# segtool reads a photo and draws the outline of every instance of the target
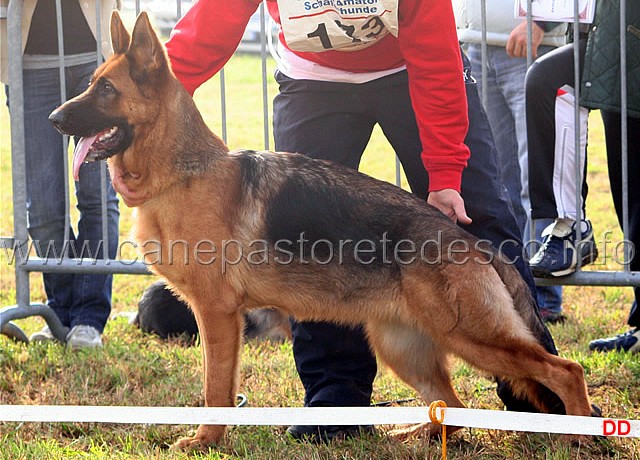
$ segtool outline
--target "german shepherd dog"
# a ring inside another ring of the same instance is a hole
[[[538,410],[549,412],[560,399],[567,414],[588,416],[592,413],[581,365],[548,353],[537,340],[543,327],[528,288],[516,270],[433,207],[400,188],[337,165],[287,153],[232,151],[207,127],[193,101],[170,70],[166,52],[144,13],[138,16],[131,37],[115,12],[110,25],[114,55],[98,68],[87,91],[56,109],[49,117],[61,132],[82,137],[75,150],[74,174],[82,162],[107,159],[113,185],[127,205],[137,208],[135,237],[141,249],[154,241],[158,251],[143,253],[146,262],[192,307],[200,333],[204,362],[204,396],[206,406],[233,406],[236,398],[244,310],[272,306],[302,321],[328,321],[343,325],[362,325],[377,356],[427,401],[442,399],[449,406],[464,407],[451,385],[447,356],[454,353],[475,367],[508,383],[515,396],[527,401]],[[225,426],[201,425],[194,436],[178,440],[176,447],[199,447],[222,441]],[[421,427],[437,435],[439,426]],[[179,257],[171,252],[180,241]]]

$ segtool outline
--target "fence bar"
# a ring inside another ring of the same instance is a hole
[[[543,286],[558,285],[603,286],[625,286],[640,287],[640,272],[622,271],[588,271],[580,270],[570,275],[559,278],[536,278],[535,280],[537,285],[545,285]]]
[[[270,129],[269,122],[270,118],[269,109],[269,99],[267,79],[267,34],[271,35],[271,30],[266,28],[267,22],[267,17],[265,11],[265,6],[262,2],[259,7],[260,21],[260,44],[261,66],[263,106],[263,125],[264,147],[265,150],[270,150]]]
[[[625,241],[629,241],[629,199],[628,186],[629,182],[628,171],[628,140],[627,117],[628,113],[627,104],[627,78],[626,33],[626,0],[620,0],[620,40],[621,104],[621,154],[622,188],[623,220],[622,224],[623,236]],[[626,250],[624,270],[628,272],[630,269],[631,256],[630,249]]]
[[[103,255],[103,259],[107,260],[109,256],[110,243],[109,239],[108,220],[107,195],[108,183],[110,180],[107,170],[106,162],[100,162],[100,176],[101,198],[101,218]],[[100,0],[95,0],[96,26],[96,68],[100,66],[103,62],[102,47],[102,20],[101,16],[102,14]],[[68,167],[64,171],[69,172]]]
[[[83,259],[76,259],[54,260],[36,257],[32,257],[27,261],[20,263],[20,269],[29,272],[56,273],[77,273],[100,274],[143,274],[147,275],[152,274],[143,262],[127,260]]]
[[[527,0],[527,19],[526,17],[527,25],[527,50],[526,55],[527,63],[527,67],[530,67],[533,61],[533,54],[532,50],[533,44],[533,29],[532,6],[532,0]]]
[[[574,22],[573,43],[574,65],[574,142],[575,169],[576,199],[576,221],[579,222],[576,226],[576,241],[575,246],[579,247],[583,237],[581,220],[585,218],[583,211],[582,185],[586,178],[586,173],[584,170],[584,166],[581,161],[581,145],[580,140],[581,136],[580,127],[580,86],[581,82],[580,67],[580,40],[579,5],[579,1],[574,1]],[[582,265],[582,259],[578,256],[576,270],[580,272]],[[586,151],[585,153],[585,162],[586,160]]]
[[[65,61],[64,42],[63,33],[62,5],[61,0],[56,0],[55,4],[56,16],[56,31],[58,43],[58,63],[60,95],[60,100],[63,101],[67,100]],[[65,215],[63,241],[68,241],[70,236],[70,196],[69,183],[67,175],[68,167],[68,158],[65,154],[63,157],[65,176],[64,184],[65,210]],[[68,136],[62,136],[63,148],[64,153],[68,151],[68,144],[69,140]]]
[[[12,182],[14,217],[14,239],[22,244],[28,242],[27,223],[26,213],[20,211],[26,209],[26,161],[23,154],[25,150],[23,80],[22,55],[21,22],[23,2],[19,0],[10,0],[8,7],[7,21],[8,29],[8,46],[9,56],[8,63],[9,79],[12,83],[9,103],[10,107],[11,130],[12,168],[13,184]],[[29,279],[27,271],[15,270],[17,305],[24,306],[29,305]]]
[[[486,25],[487,21],[486,0],[480,0],[481,10],[481,21],[482,25],[481,38],[481,60],[482,64],[481,73],[481,97],[482,105],[486,108],[488,100],[488,66],[487,62],[488,58],[487,35]]]

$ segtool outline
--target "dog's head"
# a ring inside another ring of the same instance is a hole
[[[105,159],[127,151],[134,141],[134,136],[155,118],[160,111],[158,93],[165,89],[165,85],[173,79],[164,48],[153,30],[146,13],[142,12],[138,17],[131,36],[125,28],[117,11],[113,11],[111,19],[111,35],[114,55],[98,68],[93,76],[88,89],[83,93],[67,102],[52,112],[49,118],[61,133],[82,137],[76,146],[73,163],[74,177],[77,178],[81,163]]]

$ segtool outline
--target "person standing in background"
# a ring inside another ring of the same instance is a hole
[[[453,0],[459,39],[467,52],[495,141],[498,158],[498,167],[526,245],[535,252],[536,247],[530,235],[530,214],[529,183],[524,82],[528,66],[527,59],[527,21],[514,17],[514,0],[486,0],[486,25],[482,23],[481,3],[477,0]],[[566,43],[566,24],[534,21],[532,25],[531,54],[534,59]],[[541,315],[546,322],[553,323],[563,320],[562,309],[562,286],[537,286],[536,293]],[[486,81],[483,86],[482,51],[483,26],[486,32]],[[537,222],[535,241],[541,240],[540,233],[550,222]]]
[[[23,57],[23,80],[28,230],[39,257],[56,254],[71,257],[84,251],[85,257],[102,258],[104,245],[103,236],[100,162],[82,164],[79,180],[75,182],[77,205],[80,215],[76,232],[69,227],[69,240],[65,242],[65,184],[64,157],[67,153],[64,148],[63,138],[48,119],[50,113],[63,102],[81,93],[86,89],[97,66],[97,3],[66,0],[60,1],[63,29],[64,73],[67,95],[61,95],[56,0],[25,0],[23,4],[22,31]],[[63,325],[70,328],[65,344],[72,348],[101,347],[101,336],[111,310],[112,275],[43,273],[43,277],[48,306],[56,313]],[[119,220],[118,200],[109,180],[107,180],[107,218],[109,257],[115,258],[118,244]],[[112,9],[119,8],[119,1],[103,0],[99,2],[101,23],[101,38],[100,49],[104,57],[110,56],[109,22]],[[7,19],[0,19],[1,51],[0,67],[8,102],[12,88],[8,80]],[[33,341],[56,339],[46,325],[42,330],[29,337]],[[6,8],[9,0],[1,0],[1,7]]]
[[[620,0],[597,1],[593,25],[582,24],[576,36],[578,41],[580,78],[579,100],[581,111],[600,110],[604,128],[609,178],[615,210],[621,227],[623,223],[623,188],[628,194],[629,240],[626,245],[631,248],[627,262],[632,271],[640,271],[640,258],[637,253],[640,243],[640,162],[640,2],[626,2],[625,20],[626,60],[626,113],[628,160],[628,180],[625,185],[622,180],[622,82],[620,12]],[[582,265],[593,261],[597,254],[593,229],[589,221],[583,219],[585,209],[575,210],[576,196],[579,192],[586,198],[587,189],[584,175],[581,183],[576,184],[574,168],[555,167],[571,161],[575,153],[566,148],[557,148],[558,121],[553,115],[557,106],[560,92],[575,87],[574,64],[574,45],[570,44],[549,53],[534,63],[527,73],[526,81],[528,134],[531,138],[529,156],[532,168],[531,197],[534,218],[538,217],[554,219],[543,246],[532,263],[532,268],[549,277],[566,275],[576,270],[576,260],[582,258]],[[591,341],[588,348],[593,351],[640,351],[640,311],[638,307],[640,288],[634,287],[634,297],[627,321],[630,330],[619,335]],[[574,117],[567,117],[564,123],[574,130]],[[581,227],[581,243],[577,243],[577,227]],[[558,187],[558,183],[572,183],[572,187]],[[584,163],[586,169],[586,152],[582,151]],[[567,206],[574,206],[571,213],[566,212]]]

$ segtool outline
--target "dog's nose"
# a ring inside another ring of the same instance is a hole
[[[62,111],[58,108],[59,109],[56,109],[50,114],[48,118],[53,124],[60,132],[64,132],[63,130],[63,126],[66,118],[64,112]]]

